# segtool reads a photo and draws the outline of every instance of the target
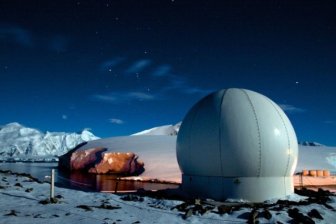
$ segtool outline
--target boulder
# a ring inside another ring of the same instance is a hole
[[[142,161],[138,161],[138,157],[135,153],[129,152],[107,152],[106,153],[107,149],[102,147],[97,147],[84,150],[72,150],[60,157],[59,158],[59,162],[58,164],[59,168],[68,171],[82,171],[97,174],[109,174],[126,175],[124,176],[132,175],[136,175],[141,174],[144,170],[144,164]]]
[[[128,175],[139,174],[143,172],[144,163],[142,161],[138,161],[138,156],[135,154],[131,152],[124,153],[116,152],[106,152],[102,154],[102,160],[98,163],[96,163],[94,167],[90,168],[89,171],[90,173],[103,174],[107,173],[120,174],[124,174]]]
[[[72,154],[76,152],[79,148],[87,144],[87,142],[84,142],[80,144],[76,146],[76,147],[69,151],[65,154],[59,157],[58,166],[60,169],[65,170],[71,170],[71,158]]]
[[[106,148],[103,148],[99,147],[97,148],[93,148],[85,150],[79,150],[73,153],[72,153],[70,161],[70,170],[86,170],[90,169],[93,165],[100,161],[102,157],[102,152],[106,151]]]

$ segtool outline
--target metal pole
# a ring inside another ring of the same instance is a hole
[[[51,176],[50,191],[50,200],[54,199],[54,188],[55,174],[54,169],[52,169],[51,172]]]

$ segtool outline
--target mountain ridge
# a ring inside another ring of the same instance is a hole
[[[89,131],[85,129],[79,133],[53,132],[42,132],[36,129],[24,126],[16,122],[13,122],[8,124],[0,126],[0,160],[6,160],[15,158],[21,160],[29,160],[33,158],[42,157],[54,157],[59,156],[65,153],[69,150],[73,148],[77,145],[83,142],[99,139],[99,138]]]

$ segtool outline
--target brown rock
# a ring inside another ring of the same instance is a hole
[[[89,171],[91,173],[104,174],[108,173],[119,174],[123,174],[128,175],[140,173],[143,170],[144,164],[142,161],[138,161],[138,156],[133,153],[129,152],[125,153],[115,152],[105,152],[102,154],[102,158],[100,162],[96,163],[94,167],[90,168]]]
[[[97,148],[93,148],[85,150],[81,150],[81,151],[78,150],[71,155],[70,161],[71,167],[70,165],[70,170],[86,170],[92,167],[97,161],[101,159],[101,155],[103,151],[107,151],[105,150],[107,149],[99,147]]]
[[[134,175],[142,173],[144,170],[144,164],[142,161],[138,161],[138,156],[131,152],[127,152],[123,153],[119,152],[106,152],[108,149],[101,147],[92,148],[84,150],[78,150],[79,146],[64,155],[59,158],[59,168],[66,170],[75,171],[85,171],[90,173],[101,174],[105,174],[110,173],[124,175]]]
[[[86,142],[84,142],[80,144],[76,146],[76,147],[69,151],[65,154],[59,157],[58,167],[63,170],[71,170],[71,158],[72,154],[78,150],[78,149],[88,143]]]

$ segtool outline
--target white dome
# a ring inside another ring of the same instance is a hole
[[[177,159],[183,175],[182,181],[185,188],[193,188],[195,192],[218,199],[224,199],[228,197],[241,198],[254,201],[262,201],[271,197],[284,196],[293,192],[293,185],[291,179],[297,163],[298,147],[296,136],[293,128],[288,118],[279,106],[267,97],[249,90],[233,88],[212,93],[196,103],[183,120],[177,139]],[[265,184],[270,188],[276,188],[275,193],[267,192],[261,196],[250,196],[260,194],[258,188]],[[209,185],[213,180],[216,187],[210,187],[212,192],[208,193]],[[280,185],[285,189],[279,190],[279,186],[268,186],[272,185]],[[251,190],[255,181],[255,191]],[[206,184],[202,184],[205,180]]]

